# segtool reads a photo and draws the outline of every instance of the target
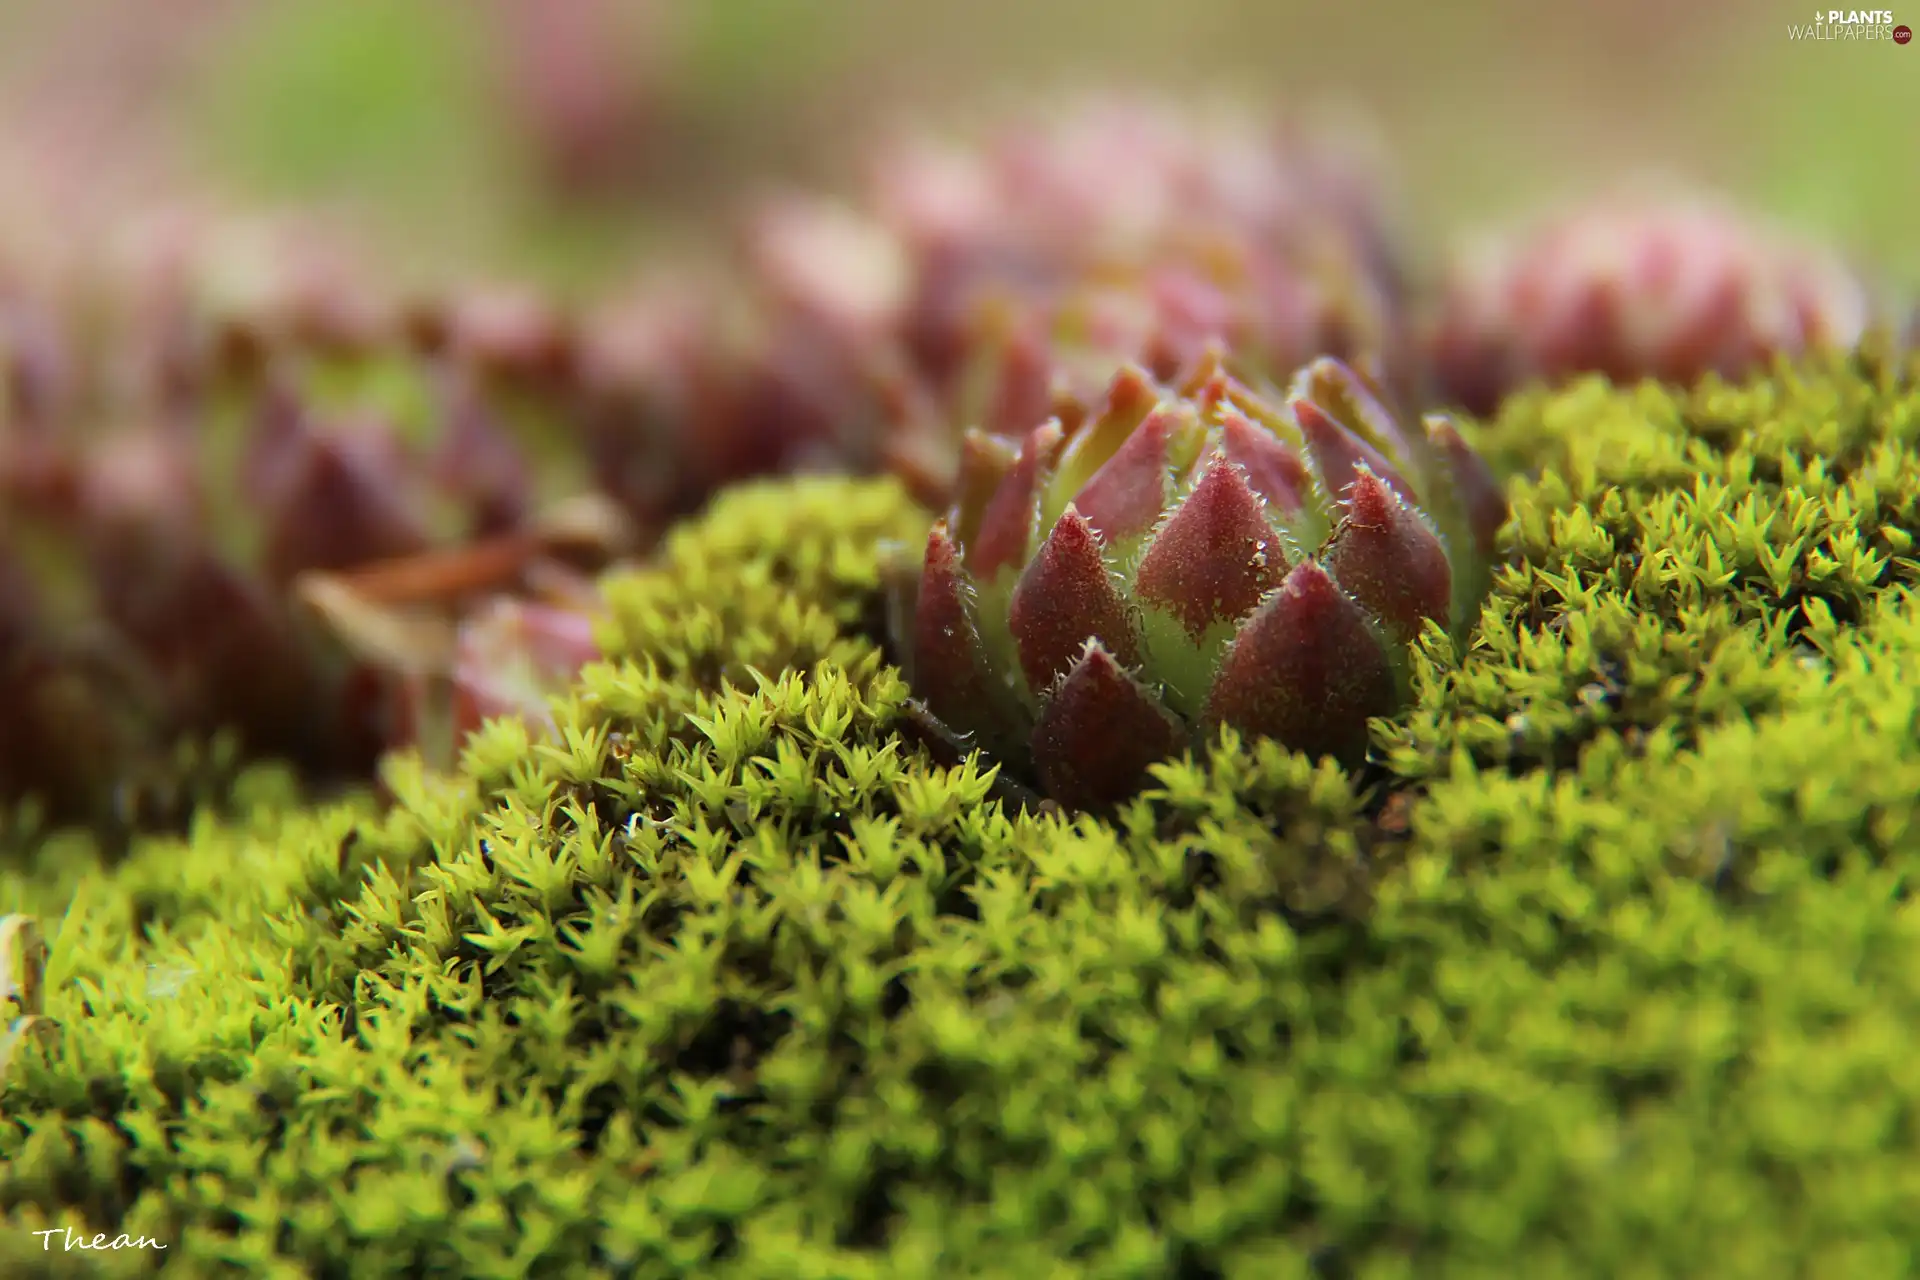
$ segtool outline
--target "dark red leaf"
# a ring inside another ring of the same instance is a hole
[[[1135,592],[1142,602],[1158,607],[1176,618],[1197,643],[1213,624],[1243,618],[1285,575],[1288,561],[1276,531],[1266,521],[1260,501],[1236,466],[1219,456],[1155,536],[1139,566]]]
[[[1053,404],[1053,378],[1055,363],[1045,337],[1034,323],[1028,322],[1015,327],[1000,348],[991,401],[986,413],[987,425],[994,433],[1022,436],[1049,419]]]
[[[1126,606],[1102,557],[1098,535],[1071,505],[1055,526],[1013,590],[1008,617],[1028,686],[1036,694],[1044,694],[1053,681],[1079,658],[1088,638],[1098,638],[1125,666],[1139,663],[1139,648]]]
[[[1037,771],[1044,790],[1061,805],[1077,809],[1101,809],[1123,801],[1139,789],[1149,766],[1175,753],[1185,738],[1177,721],[1098,643],[1091,643],[1042,709],[1030,740]]]
[[[317,434],[309,438],[300,460],[287,477],[281,503],[269,514],[265,562],[269,573],[282,582],[308,570],[334,570],[419,552],[430,544],[423,523],[409,502],[398,474],[349,438]]]
[[[974,618],[973,585],[961,563],[960,551],[940,521],[929,535],[913,622],[911,679],[915,690],[934,714],[964,733],[987,723],[989,731],[998,729],[999,712],[1005,697],[996,691]]]
[[[1405,468],[1415,464],[1414,448],[1374,382],[1361,371],[1333,357],[1320,357],[1303,369],[1296,384],[1300,398],[1313,402],[1335,420],[1384,453],[1394,466]]]
[[[1380,479],[1363,466],[1349,489],[1346,517],[1325,557],[1325,567],[1344,591],[1384,627],[1390,639],[1403,645],[1416,638],[1425,618],[1448,624],[1451,606],[1452,576],[1446,550],[1435,532]]]
[[[1349,767],[1364,761],[1369,740],[1367,719],[1393,712],[1397,698],[1391,665],[1358,606],[1311,560],[1301,563],[1247,621],[1224,656],[1199,721],[1208,730],[1228,723],[1243,733],[1270,737],[1292,749],[1315,756],[1330,755]]]
[[[969,546],[977,539],[979,524],[988,504],[1011,472],[1018,458],[1018,450],[1013,442],[975,429],[968,429],[962,437],[953,511],[949,518],[951,534],[962,547]]]
[[[1140,429],[1161,399],[1161,390],[1139,365],[1128,363],[1108,383],[1105,404],[1100,413],[1071,431],[1056,473],[1048,508],[1059,512]]]
[[[472,513],[472,532],[476,537],[496,534],[518,526],[532,501],[532,471],[514,439],[502,428],[482,396],[479,387],[464,377],[450,380],[444,395],[445,430],[440,436],[431,465],[435,477],[461,506]]]

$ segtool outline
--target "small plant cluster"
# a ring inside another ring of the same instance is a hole
[[[73,831],[39,842],[0,883],[0,911],[47,922],[30,1002],[43,1030],[12,1045],[0,1114],[0,1260],[12,1275],[136,1274],[156,1256],[44,1254],[36,1230],[149,1237],[183,1273],[278,1275],[936,1276],[1897,1275],[1912,1269],[1920,922],[1904,886],[1920,867],[1920,360],[1869,348],[1684,387],[1589,380],[1519,395],[1461,433],[1513,481],[1506,544],[1469,639],[1426,627],[1406,653],[1407,710],[1371,724],[1368,764],[1350,770],[1229,729],[1151,769],[1144,789],[1099,816],[1012,803],[996,770],[926,733],[888,646],[886,542],[921,538],[927,518],[895,481],[804,478],[737,487],[604,587],[599,660],[553,702],[547,735],[510,716],[485,725],[450,773],[403,753],[384,767],[391,799],[295,803],[284,774],[258,770],[183,834],[144,835],[117,861]]]
[[[1444,417],[1430,418],[1420,436],[1409,432],[1356,373],[1328,357],[1303,369],[1283,401],[1269,402],[1230,375],[1216,356],[1171,395],[1130,365],[1112,381],[1104,410],[1067,433],[1056,418],[1026,434],[1017,449],[978,432],[967,438],[956,507],[930,533],[910,619],[902,628],[911,678],[938,719],[1010,769],[1026,766],[1055,801],[1082,809],[1111,805],[1133,794],[1151,765],[1227,726],[1355,766],[1366,757],[1368,719],[1395,711],[1406,694],[1406,648],[1432,623],[1459,636],[1477,613],[1506,504],[1493,477]]]
[[[1854,344],[1886,309],[1849,265],[1718,209],[1681,205],[1599,207],[1533,234],[1506,235],[1497,262],[1463,262],[1446,288],[1418,289],[1426,246],[1403,243],[1380,178],[1353,139],[1127,99],[1095,99],[958,147],[924,138],[881,151],[853,201],[778,196],[749,217],[734,279],[658,280],[589,310],[482,290],[408,302],[299,240],[231,243],[223,228],[166,228],[125,271],[87,274],[88,287],[0,276],[0,690],[19,715],[0,753],[0,805],[25,801],[57,820],[136,827],[177,820],[222,772],[208,742],[297,765],[312,784],[367,780],[380,750],[420,741],[443,766],[489,711],[530,712],[592,656],[593,574],[745,478],[798,471],[893,472],[930,508],[954,502],[968,428],[1018,441],[1056,420],[1064,433],[1096,414],[1116,369],[1130,365],[1166,385],[1192,384],[1208,360],[1268,399],[1317,360],[1349,366],[1393,422],[1459,403],[1484,415],[1516,388],[1593,372],[1687,384],[1709,371],[1736,377],[1775,356]],[[1338,705],[1296,707],[1294,742],[1360,743],[1366,717],[1403,701],[1363,692],[1362,660],[1330,671],[1351,695]],[[1209,726],[1195,699],[1155,661],[1123,673]],[[1341,478],[1315,473],[1309,502],[1358,531]],[[1466,541],[1435,527],[1457,586],[1487,551]],[[1393,487],[1438,526],[1447,502],[1402,473]],[[1292,529],[1288,563],[1336,553]],[[1239,650],[1247,681],[1272,684],[1250,641]],[[1387,664],[1397,669],[1410,628],[1386,629]],[[1473,619],[1463,596],[1443,619],[1456,633]],[[1357,604],[1371,628],[1397,603]],[[1003,759],[1019,773],[1026,740]]]

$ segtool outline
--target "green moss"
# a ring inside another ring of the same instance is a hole
[[[1481,436],[1516,471],[1513,552],[1466,653],[1433,634],[1416,657],[1417,705],[1377,729],[1377,762],[1355,777],[1254,742],[1172,764],[1110,823],[1004,807],[988,766],[936,760],[911,732],[901,679],[878,647],[879,538],[912,537],[926,522],[886,485],[821,480],[738,490],[674,538],[657,567],[611,585],[610,663],[588,671],[544,743],[513,721],[490,726],[452,778],[396,763],[393,808],[242,809],[103,868],[71,842],[0,884],[0,907],[48,922],[50,1044],[15,1057],[0,1119],[0,1260],[11,1274],[73,1275],[81,1254],[44,1254],[29,1232],[60,1224],[155,1237],[188,1273],[725,1276],[1856,1276],[1905,1274],[1920,1262],[1920,919],[1904,883],[1920,864],[1919,370],[1861,358],[1689,394],[1591,385],[1517,402]],[[85,1261],[130,1271],[163,1255],[125,1251]]]

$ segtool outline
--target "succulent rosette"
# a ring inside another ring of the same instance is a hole
[[[1458,632],[1470,623],[1484,594],[1505,503],[1493,478],[1446,418],[1429,417],[1420,433],[1405,429],[1366,380],[1340,361],[1324,357],[1300,369],[1283,395],[1262,394],[1209,359],[1173,390],[1131,365],[1112,379],[1102,408],[1070,431],[1049,420],[1016,443],[979,432],[967,434],[957,502],[930,533],[914,600],[898,625],[910,683],[936,721],[1071,808],[1102,808],[1133,793],[1151,763],[1201,743],[1223,725],[1355,765],[1366,755],[1369,717],[1391,714],[1406,696],[1406,648],[1430,620]]]
[[[1484,416],[1507,394],[1530,383],[1554,383],[1592,372],[1621,383],[1650,378],[1686,385],[1709,373],[1735,378],[1777,357],[1855,345],[1878,317],[1881,302],[1843,255],[1822,244],[1801,241],[1710,200],[1670,198],[1611,199],[1547,222],[1531,232],[1489,240],[1454,269],[1425,342],[1433,383],[1442,400]]]

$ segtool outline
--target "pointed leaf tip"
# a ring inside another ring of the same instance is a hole
[[[973,543],[964,546],[966,568],[979,579],[990,580],[1007,567],[1020,565],[1027,559],[1038,529],[1041,489],[1059,454],[1063,436],[1059,423],[1050,421],[1029,432],[1011,469],[985,505]]]
[[[1323,357],[1309,364],[1296,384],[1296,395],[1311,401],[1369,445],[1382,452],[1392,465],[1403,470],[1417,470],[1419,461],[1412,442],[1378,380],[1367,371],[1372,358],[1350,364],[1331,357]]]
[[[1351,767],[1364,760],[1369,740],[1367,719],[1393,713],[1398,698],[1389,661],[1359,608],[1312,559],[1295,567],[1280,588],[1269,595],[1245,623],[1222,659],[1199,721],[1209,731],[1225,723],[1246,734],[1271,737],[1291,749],[1315,756],[1328,755]]]
[[[1303,370],[1304,395],[1327,405],[1337,413],[1352,406],[1362,397],[1377,396],[1377,386],[1364,370],[1364,361],[1349,362],[1334,356],[1323,355],[1309,362]]]
[[[1053,380],[1055,365],[1047,340],[1035,323],[1017,324],[1002,346],[990,405],[987,413],[989,424],[996,433],[1018,436],[1031,431],[1048,418],[1054,401]]]
[[[1290,411],[1304,438],[1328,497],[1344,512],[1346,495],[1358,467],[1363,464],[1389,484],[1409,503],[1418,503],[1419,495],[1382,453],[1312,400],[1298,397],[1289,403]]]
[[[1497,536],[1508,515],[1508,505],[1502,488],[1483,458],[1467,444],[1452,421],[1444,415],[1427,416],[1425,423],[1429,438],[1444,460],[1467,519],[1477,552],[1483,558],[1492,557],[1497,545]]]
[[[1216,387],[1223,393],[1231,388],[1231,376],[1228,366],[1227,347],[1217,338],[1207,340],[1180,380],[1178,389],[1183,397],[1190,399],[1200,399],[1209,387]]]
[[[1304,509],[1312,490],[1312,480],[1304,462],[1294,450],[1268,430],[1254,424],[1244,415],[1235,410],[1225,414],[1222,439],[1225,454],[1243,469],[1252,488],[1286,518],[1294,518]]]
[[[1110,542],[1146,533],[1165,511],[1176,466],[1185,460],[1199,426],[1192,409],[1186,405],[1164,405],[1155,409],[1132,431],[1079,492],[1069,496],[1093,528]]]
[[[1030,743],[1042,786],[1053,799],[1070,808],[1099,810],[1120,803],[1138,790],[1150,765],[1175,754],[1184,739],[1180,724],[1096,641],[1085,646],[1084,652],[1041,709]]]
[[[963,732],[978,726],[998,709],[1001,700],[994,698],[988,664],[974,618],[972,602],[973,586],[963,566],[960,549],[949,535],[946,522],[937,522],[929,534],[912,625],[912,667],[917,692],[933,713]]]
[[[948,522],[951,536],[964,548],[977,540],[979,524],[988,504],[1013,468],[1019,456],[1014,442],[970,427],[962,436],[957,474],[954,485],[954,503]]]
[[[1097,534],[1073,506],[1068,507],[1015,587],[1009,609],[1009,621],[1029,688],[1039,696],[1079,658],[1089,639],[1098,639],[1120,663],[1129,666],[1139,663],[1139,651],[1128,609],[1103,559]]]
[[[1214,460],[1190,493],[1156,533],[1139,566],[1135,591],[1140,599],[1174,616],[1197,643],[1215,623],[1237,620],[1253,610],[1263,595],[1282,581],[1288,566],[1284,548],[1240,469],[1221,455]]]
[[[1096,416],[1075,424],[1049,487],[1044,517],[1056,517],[1146,422],[1160,402],[1161,390],[1137,363],[1123,366],[1109,383],[1105,405]]]
[[[1162,392],[1146,371],[1134,362],[1127,362],[1113,377],[1108,385],[1104,409],[1105,415],[1137,423],[1143,420],[1159,401]]]
[[[533,473],[517,442],[489,410],[476,387],[462,379],[449,390],[445,413],[447,429],[430,461],[431,470],[440,484],[472,511],[474,532],[483,534],[503,531],[521,522],[533,500]]]
[[[1325,567],[1344,591],[1383,627],[1392,641],[1403,646],[1416,638],[1426,618],[1448,624],[1452,597],[1452,572],[1445,548],[1434,531],[1379,478],[1362,465],[1347,493],[1347,514],[1326,555]]]
[[[1215,420],[1222,406],[1230,403],[1234,389],[1233,382],[1223,368],[1217,369],[1200,384],[1190,397],[1199,409],[1203,420]]]

